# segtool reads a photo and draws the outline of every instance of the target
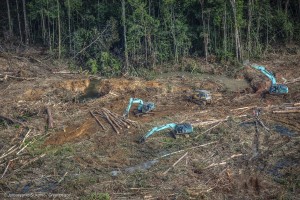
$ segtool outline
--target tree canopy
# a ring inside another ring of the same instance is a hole
[[[100,72],[106,75],[116,75],[120,74],[125,64],[134,67],[150,68],[156,65],[166,63],[178,63],[182,58],[194,56],[207,58],[212,55],[222,60],[232,60],[241,61],[246,58],[258,57],[265,51],[277,44],[286,44],[300,41],[300,0],[175,0],[54,0],[7,0],[1,1],[0,24],[0,35],[5,41],[13,38],[23,44],[42,45],[59,57],[68,57],[77,60],[81,65],[86,67],[95,73]]]

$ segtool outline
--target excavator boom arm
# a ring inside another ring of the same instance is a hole
[[[146,139],[156,132],[166,129],[174,129],[176,127],[176,123],[171,123],[167,124],[160,126],[152,128],[144,137],[144,139]]]
[[[270,79],[272,83],[272,85],[276,85],[277,81],[276,83],[276,79],[275,77],[272,73],[265,69],[265,67],[256,65],[257,64],[253,64],[250,66],[260,71]]]
[[[128,105],[123,115],[124,116],[128,116],[128,114],[132,105],[132,104],[137,103],[139,104],[139,107],[142,107],[144,103],[143,104],[143,100],[136,98],[130,98]]]

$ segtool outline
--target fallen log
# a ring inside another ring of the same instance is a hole
[[[116,128],[114,124],[110,119],[104,111],[103,113],[105,117],[108,122],[112,127],[117,134],[121,134],[120,133],[117,128]]]
[[[165,175],[166,174],[174,167],[189,153],[187,151],[183,156],[178,159],[174,164],[163,173]]]
[[[98,119],[91,110],[90,113],[93,117],[94,117],[97,122],[103,129],[103,130],[107,130],[106,129],[104,126]]]
[[[113,116],[110,112],[107,111],[109,110],[103,109],[102,113],[103,112],[105,112],[107,116],[108,117],[109,117],[114,124],[120,129],[122,129],[122,127],[120,126],[122,126],[119,121],[117,117]]]
[[[103,111],[106,117],[110,119],[111,121],[112,122],[113,122],[116,127],[121,130],[122,128],[119,124],[114,117],[113,117],[108,113]]]
[[[1,80],[3,81],[8,79],[9,78],[20,80],[35,80],[35,78],[30,78],[20,77],[9,75],[5,75]]]
[[[24,125],[23,123],[17,120],[15,120],[11,118],[1,115],[0,114],[0,119],[2,119],[13,124],[17,124]]]
[[[48,128],[52,128],[51,129],[54,127],[53,123],[53,119],[50,108],[47,106],[46,109],[48,116]]]
[[[256,106],[246,106],[248,107],[243,107],[229,110],[232,112],[235,111],[243,110],[248,109],[246,110],[253,108],[258,107]]]
[[[272,112],[275,113],[280,113],[278,114],[287,113],[300,113],[300,110],[276,110]]]
[[[54,74],[78,74],[81,72],[76,72],[68,71],[62,70],[64,71],[57,71],[51,72]]]
[[[285,84],[290,84],[300,81],[300,77],[296,78],[292,80],[287,81]]]
[[[295,103],[292,105],[296,106],[300,106],[300,103]]]
[[[116,114],[112,112],[105,108],[102,109],[104,110],[111,116],[117,121],[115,122],[118,122],[120,126],[127,127],[125,128],[130,128],[131,123],[126,120],[128,119],[123,118],[123,117]]]

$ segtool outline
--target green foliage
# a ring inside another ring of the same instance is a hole
[[[98,71],[98,69],[97,60],[91,58],[87,61],[87,65],[90,70],[92,74],[96,74]]]
[[[125,5],[125,18],[127,49],[130,64],[138,70],[145,68],[151,70],[156,64],[163,65],[170,63],[178,63],[183,57],[200,56],[205,56],[206,48],[203,39],[207,39],[207,46],[208,54],[215,55],[222,61],[230,61],[236,57],[235,38],[235,24],[234,11],[236,11],[236,20],[238,29],[240,33],[240,46],[247,57],[259,57],[270,44],[287,43],[300,40],[299,1],[289,1],[281,3],[265,0],[258,1],[238,0],[233,1],[213,0],[163,0],[159,1],[137,0],[126,0]],[[89,69],[93,73],[111,76],[119,75],[125,58],[124,54],[125,50],[122,17],[122,1],[105,1],[93,0],[89,1],[77,0],[27,0],[26,6],[30,29],[30,37],[33,44],[41,43],[49,48],[51,53],[56,54],[59,43],[58,23],[60,20],[61,30],[61,46],[62,54],[69,56],[85,69]],[[14,35],[19,35],[18,18],[16,4],[11,2],[11,9]],[[22,2],[20,0],[18,9],[21,20],[21,34],[24,38]],[[0,23],[1,27],[7,27],[7,20],[3,19]],[[5,6],[2,10],[6,15]]]
[[[283,40],[287,41],[293,37],[294,27],[293,23],[290,19],[288,15],[282,10],[276,10],[275,14],[273,18],[273,28],[274,26],[276,31],[280,30],[277,36],[279,39],[283,39]]]
[[[117,59],[112,56],[109,52],[102,52],[101,55],[100,59],[101,65],[101,73],[106,76],[115,76],[120,75],[121,71],[121,62]]]

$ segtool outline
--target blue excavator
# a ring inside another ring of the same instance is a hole
[[[123,116],[126,117],[128,117],[130,109],[133,103],[134,104],[138,104],[138,107],[136,112],[134,113],[137,115],[145,114],[150,112],[151,111],[155,109],[155,106],[153,102],[145,102],[142,100],[138,98],[130,98],[128,105],[125,111],[124,112]]]
[[[161,131],[165,129],[171,129],[170,135],[171,134],[176,140],[176,135],[187,134],[189,134],[193,132],[193,128],[191,124],[187,123],[175,124],[177,123],[169,123],[164,125],[152,128],[150,131],[139,140],[140,143],[144,143],[146,139],[155,133],[159,131]]]
[[[269,93],[272,94],[287,94],[288,92],[288,87],[286,85],[282,84],[277,84],[276,79],[274,74],[265,69],[265,67],[257,65],[258,64],[250,64],[250,66],[260,71],[265,75],[271,80],[271,87],[269,89]]]

